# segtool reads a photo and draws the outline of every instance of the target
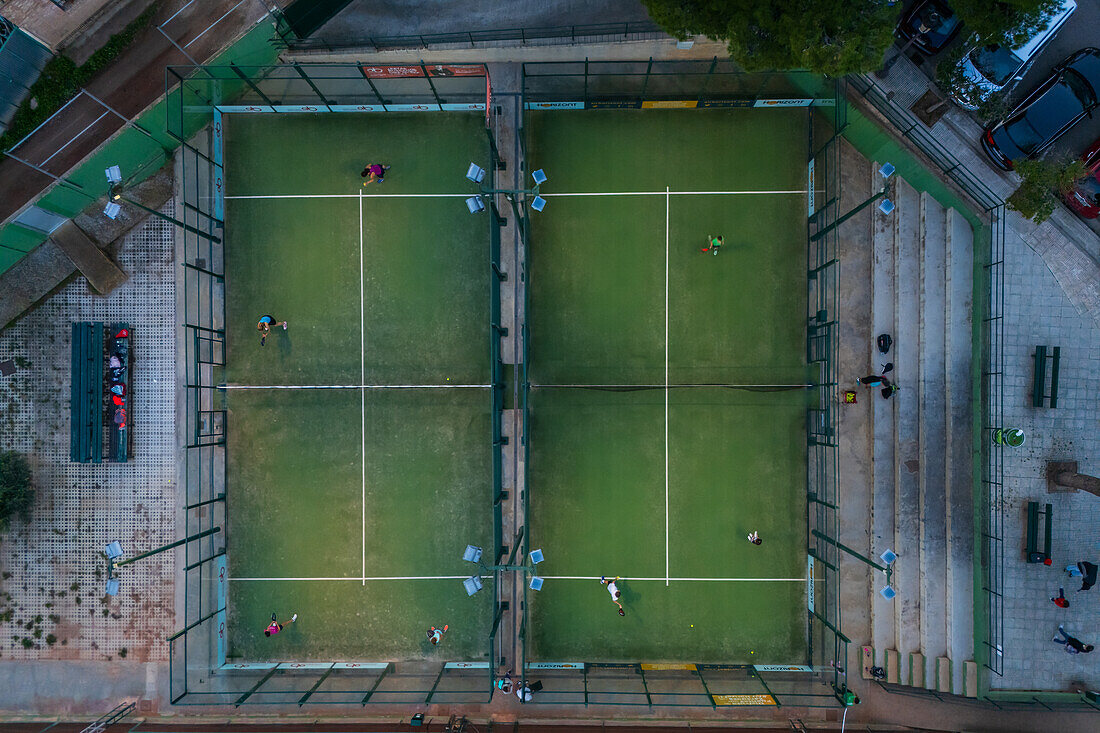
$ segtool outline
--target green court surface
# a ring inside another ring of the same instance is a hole
[[[471,160],[487,166],[488,150],[481,115],[443,114],[424,115],[234,115],[225,117],[226,201],[227,420],[228,550],[230,578],[228,653],[231,660],[475,660],[487,657],[492,591],[468,598],[461,583],[470,569],[460,558],[466,543],[492,546],[492,444],[489,345],[490,268],[487,221],[470,217],[461,196],[423,195],[465,192],[463,173]],[[363,187],[359,172],[367,161],[391,164],[385,183]],[[275,329],[261,347],[255,323],[264,313],[289,322],[288,330]],[[273,611],[283,620],[297,611],[299,620],[271,639],[262,635]],[[441,647],[431,647],[424,631],[447,623],[451,627]],[[411,389],[364,389],[363,385],[415,387]]]
[[[806,111],[784,110],[539,112],[527,115],[528,165],[546,169],[546,211],[533,217],[529,259],[530,457],[528,468],[531,547],[542,547],[547,559],[538,569],[546,584],[531,600],[528,658],[545,661],[644,661],[800,663],[806,658],[806,408],[811,402],[805,353]],[[626,617],[618,616],[600,576],[620,576]],[[699,252],[710,234],[722,234],[726,244],[717,256]],[[653,385],[651,390],[615,391],[559,385]],[[758,530],[764,543],[753,547],[745,537]]]

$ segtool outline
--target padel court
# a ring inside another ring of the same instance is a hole
[[[543,590],[529,593],[528,661],[782,663],[806,658],[806,408],[814,399],[806,362],[806,110],[752,110],[529,112],[525,121],[530,167],[545,167],[552,178],[540,191],[548,203],[543,213],[532,215],[528,266],[529,390],[529,546],[544,549]],[[625,616],[620,616],[600,578],[618,576]],[[701,252],[712,235],[724,236],[718,255]],[[759,531],[762,545],[749,544],[748,532]]]
[[[490,269],[487,219],[471,217],[454,184],[437,173],[488,159],[483,115],[460,113],[390,115],[231,115],[225,116],[227,365],[226,376],[229,569],[228,660],[281,660],[484,659],[492,604],[491,577],[485,578],[487,592],[468,598],[461,580],[471,574],[460,558],[464,544],[491,545]],[[362,184],[364,164],[380,161],[392,166],[383,183]],[[273,612],[284,622],[297,612],[298,620],[270,639],[262,634]],[[274,328],[262,347],[256,323],[266,313],[289,326]],[[444,645],[432,647],[425,631],[449,624]]]

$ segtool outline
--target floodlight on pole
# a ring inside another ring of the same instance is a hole
[[[123,195],[122,176],[120,166],[114,165],[105,170],[108,183],[108,195],[109,201],[103,212],[105,216],[112,219],[116,218],[121,208],[118,202],[123,201],[167,222],[177,225],[187,231],[207,239],[220,245],[221,239],[213,234],[199,229],[175,218],[140,203]],[[220,225],[223,223],[205,214],[203,214]]]

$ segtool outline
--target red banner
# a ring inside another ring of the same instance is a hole
[[[382,66],[360,65],[361,72],[367,77],[380,79],[393,78],[411,78],[424,77],[424,69],[418,65],[386,65]],[[429,75],[435,77],[462,76],[485,76],[484,66],[478,65],[431,65],[426,67]]]

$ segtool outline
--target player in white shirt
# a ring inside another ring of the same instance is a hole
[[[617,575],[614,580],[611,581],[607,580],[605,576],[602,576],[600,582],[608,587],[607,589],[613,601],[618,607],[618,612],[620,616],[625,616],[625,611],[620,601],[621,593],[617,586],[617,581],[621,579]]]

